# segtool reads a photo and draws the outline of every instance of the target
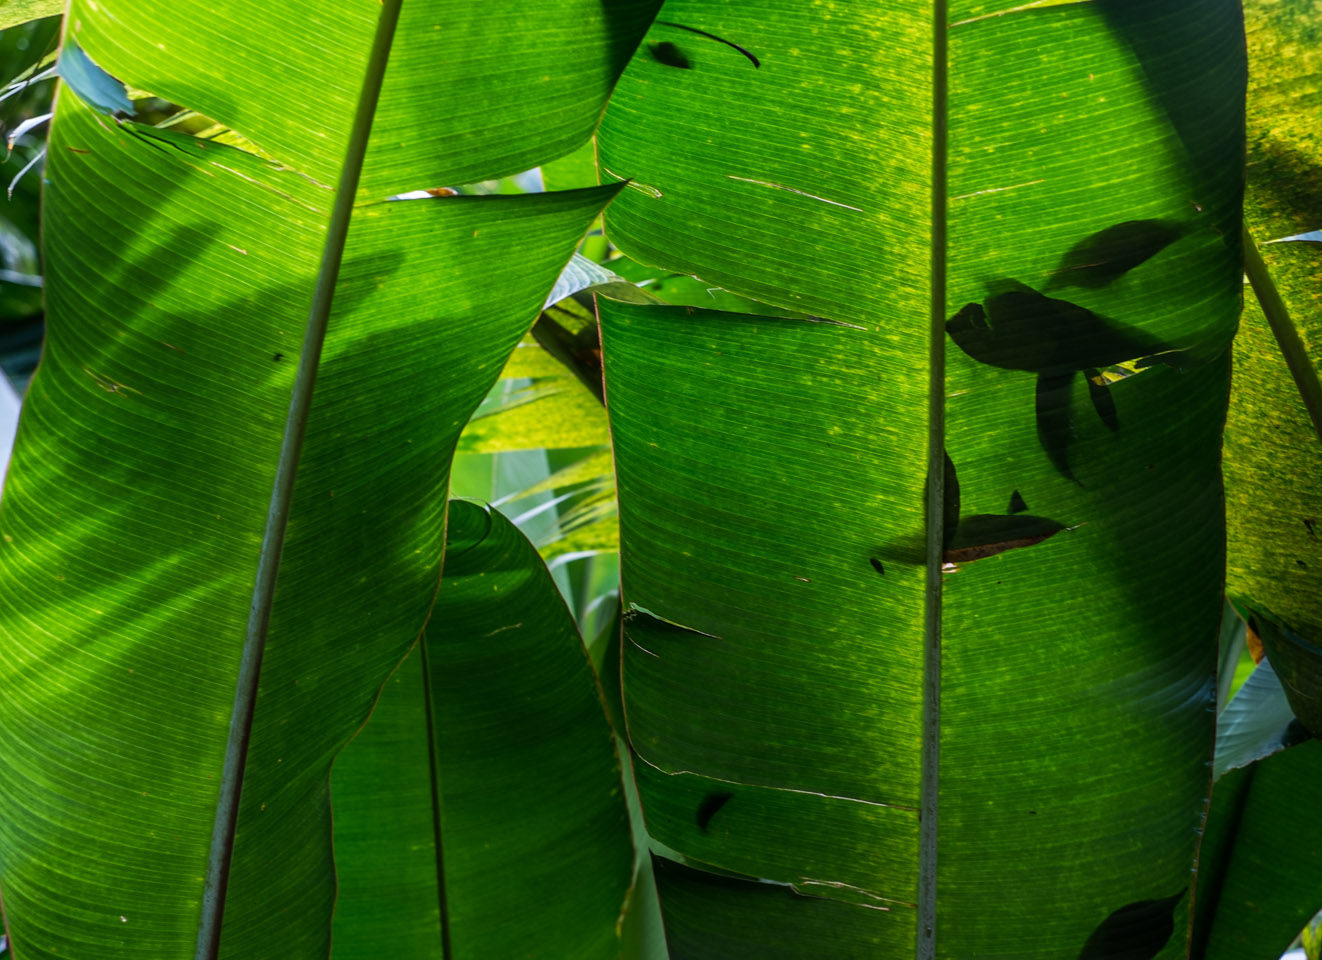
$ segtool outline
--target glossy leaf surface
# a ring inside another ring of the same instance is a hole
[[[535,549],[502,514],[461,500],[451,505],[445,575],[425,637],[387,685],[366,728],[336,762],[332,783],[337,865],[345,876],[336,910],[333,958],[457,958],[614,958],[620,954],[615,932],[632,875],[633,853],[612,736],[596,682],[571,617]]]

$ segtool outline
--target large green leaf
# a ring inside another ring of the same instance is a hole
[[[277,160],[99,115],[63,88],[52,133],[45,202],[48,344],[25,409],[0,511],[0,662],[8,679],[0,717],[0,885],[13,946],[21,957],[325,957],[334,893],[327,783],[332,758],[362,724],[380,687],[423,628],[440,573],[448,465],[459,431],[532,321],[579,239],[616,188],[522,197],[466,198],[353,206],[359,182],[372,197],[477,169],[494,176],[517,159],[478,128],[531,109],[559,118],[519,142],[517,164],[549,158],[588,132],[611,85],[608,64],[629,49],[651,6],[580,4],[587,65],[542,52],[529,66],[549,79],[529,90],[523,69],[437,70],[437,37],[467,36],[466,54],[489,55],[506,41],[474,24],[533,15],[530,5],[408,4],[396,30],[399,3],[228,5],[101,0],[75,4],[67,25],[93,57],[131,86],[171,97],[222,119]],[[395,145],[406,122],[427,125],[427,157]],[[298,23],[305,59],[291,64],[287,24]],[[465,95],[485,113],[447,121]]]
[[[660,0],[542,0],[485,4],[479,10],[463,0],[407,0],[402,7],[360,189],[363,198],[382,199],[401,191],[490,179],[524,170],[572,150],[590,135],[617,75]],[[348,119],[353,115],[381,4],[378,0],[343,0],[329,13],[314,0],[275,5],[258,0],[229,0],[221,12],[198,0],[75,0],[70,34],[106,69],[137,87],[196,110],[226,125],[328,188],[338,180]],[[297,24],[297,45],[290,46],[290,24]],[[150,23],[149,36],[136,24]]]
[[[1245,5],[1252,73],[1249,111],[1247,225],[1261,252],[1261,261],[1249,250],[1249,267],[1264,304],[1246,288],[1246,308],[1236,348],[1236,368],[1225,442],[1228,531],[1227,590],[1250,607],[1316,645],[1322,642],[1322,457],[1322,313],[1318,309],[1318,292],[1322,287],[1322,243],[1305,241],[1272,242],[1322,229],[1322,140],[1315,103],[1322,86],[1322,1],[1300,0],[1284,3],[1253,0]]]
[[[608,235],[626,254],[831,323],[600,302],[608,402],[620,489],[625,705],[649,830],[686,867],[657,877],[677,956],[1086,958],[1110,956],[1135,926],[1146,957],[1183,955],[1188,886],[1211,762],[1221,578],[1219,445],[1239,291],[1237,138],[1244,69],[1235,3],[891,5],[885,8],[671,2],[617,88],[598,138],[602,171],[631,183],[606,215]],[[1171,93],[1192,78],[1199,89],[1199,134]]]
[[[632,873],[633,856],[613,739],[593,674],[571,617],[533,547],[502,514],[460,501],[451,502],[445,575],[424,641],[389,682],[366,728],[336,762],[332,783],[336,861],[344,875],[335,917],[335,958],[608,958],[619,956],[616,929]]]

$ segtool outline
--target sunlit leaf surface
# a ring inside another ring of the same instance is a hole
[[[477,13],[457,4],[408,2],[392,34],[394,3],[285,6],[99,0],[75,3],[66,25],[92,60],[124,83],[211,115],[274,158],[101,115],[63,86],[54,118],[44,208],[48,344],[27,400],[0,513],[0,663],[8,680],[0,718],[0,884],[14,952],[25,957],[326,957],[335,892],[327,786],[332,758],[363,724],[378,691],[425,625],[440,576],[449,463],[459,432],[536,316],[577,244],[617,186],[524,197],[461,197],[353,206],[353,199],[524,168],[584,140],[654,4],[581,5],[572,30],[586,58],[570,60],[525,29],[516,35],[542,52],[511,59],[504,31],[485,33],[491,20],[542,19],[543,5],[497,4]]]
[[[1141,923],[1143,956],[1182,957],[1187,916],[1189,879],[1207,792],[1215,704],[1215,644],[1221,609],[1219,437],[1239,295],[1237,146],[1244,69],[1236,3],[951,4],[944,23],[924,4],[858,7],[671,1],[620,82],[598,137],[602,176],[628,182],[606,217],[607,233],[627,256],[814,319],[798,321],[601,302],[607,395],[618,472],[625,609],[624,699],[649,829],[685,866],[666,865],[657,879],[673,951],[683,956],[1079,958],[1112,942],[1107,917],[1131,917],[1140,903],[1165,903],[1162,923]],[[958,476],[958,502],[938,493]]]

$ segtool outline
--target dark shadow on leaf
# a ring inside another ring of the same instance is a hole
[[[1066,253],[1046,289],[1056,289],[1073,286],[1096,289],[1109,284],[1152,257],[1184,234],[1186,226],[1173,221],[1148,219],[1122,222],[1098,231],[1078,243]]]
[[[650,44],[648,46],[653,60],[663,65],[686,70],[691,69],[691,63],[686,55],[673,42],[665,41],[660,43]]]
[[[1007,514],[1016,514],[1026,512],[1028,507],[1020,492],[1016,489],[1012,493],[1007,509]]]
[[[717,792],[709,794],[703,799],[698,808],[695,819],[697,825],[703,833],[707,832],[711,820],[734,795],[730,792]]]
[[[1019,282],[1005,279],[990,286],[993,291],[983,304],[967,303],[945,326],[957,346],[975,361],[999,368],[1037,373],[1036,406],[1037,428],[1040,444],[1063,477],[1077,482],[1069,463],[1071,381],[1075,373],[1149,357],[1149,363],[1170,362],[1179,355],[1168,344],[1142,331],[1101,316],[1072,302],[1048,297]],[[1094,394],[1093,401],[1099,415],[1114,430],[1119,425],[1109,394],[1100,399]]]
[[[1114,911],[1093,930],[1079,955],[1078,960],[1151,960],[1157,956],[1172,936],[1174,929],[1174,909],[1185,894],[1187,887],[1172,897],[1134,902]]]
[[[1035,402],[1037,432],[1040,444],[1052,463],[1064,478],[1079,483],[1069,465],[1068,450],[1073,430],[1071,420],[1070,400],[1074,372],[1059,375],[1040,375],[1037,380]]]
[[[966,517],[961,520],[957,531],[944,552],[943,559],[945,563],[966,563],[1011,550],[1033,546],[1042,542],[1067,528],[1056,521],[1028,514],[1004,515],[979,514]]]
[[[1117,431],[1119,426],[1118,416],[1113,398],[1110,392],[1108,384],[1099,371],[1094,368],[1089,368],[1083,372],[1087,382],[1090,399],[1096,412],[1105,425],[1113,431]]]
[[[948,547],[958,527],[961,504],[959,483],[955,466],[949,455],[946,451],[944,457],[943,537],[943,548]]]
[[[1105,366],[1169,351],[1171,347],[1153,336],[1104,317],[1071,302],[1048,297],[1021,283],[1011,280],[997,283],[998,290],[982,304],[967,304],[945,325],[955,343],[975,361],[1002,368],[1052,375]]]

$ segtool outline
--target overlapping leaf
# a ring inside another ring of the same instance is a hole
[[[405,188],[496,174],[562,153],[591,129],[618,65],[655,4],[588,4],[572,18],[584,60],[565,61],[552,45],[508,61],[489,56],[507,43],[501,27],[541,15],[542,6],[408,3],[395,31],[399,3],[285,7],[102,1],[75,4],[67,26],[91,57],[132,85],[217,118],[278,161],[97,114],[64,88],[53,131],[45,209],[49,342],[27,404],[0,514],[0,632],[9,692],[4,701],[0,885],[14,947],[26,957],[325,957],[334,895],[327,780],[333,756],[362,724],[379,688],[424,625],[440,573],[448,463],[457,436],[614,188],[541,195],[353,205],[355,195],[377,200]],[[296,63],[283,28],[294,21],[303,26]],[[236,801],[237,833],[229,840],[225,805]]]
[[[426,636],[388,683],[365,730],[336,762],[334,775],[336,860],[349,879],[341,885],[335,923],[334,958],[462,958],[515,957],[618,958],[616,929],[631,876],[633,858],[617,760],[598,688],[571,617],[533,546],[501,514],[457,500],[451,504],[446,571]]]

